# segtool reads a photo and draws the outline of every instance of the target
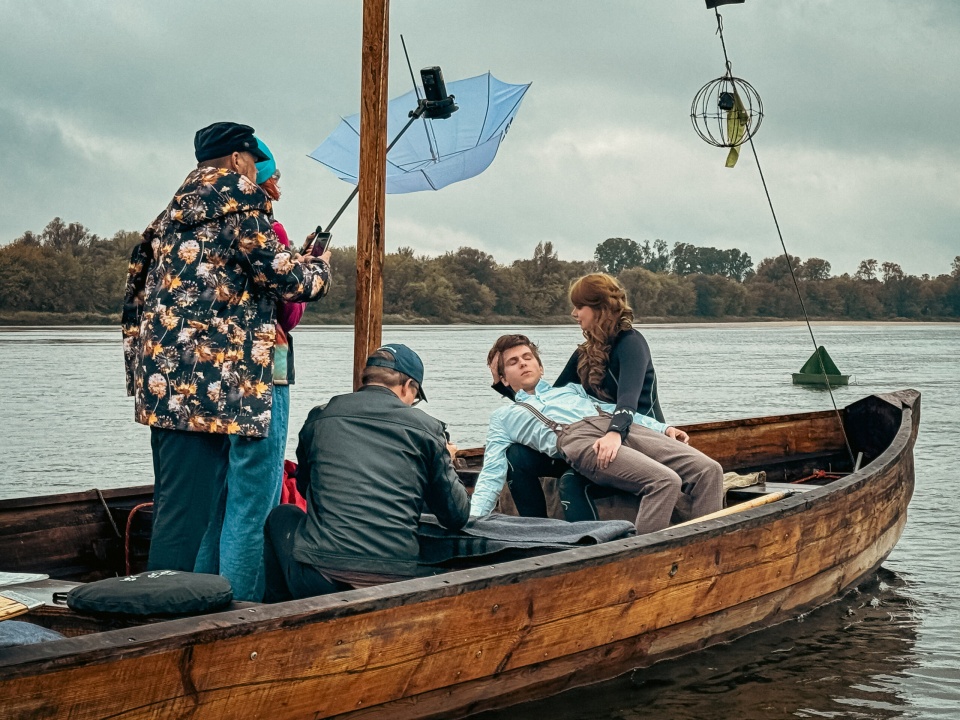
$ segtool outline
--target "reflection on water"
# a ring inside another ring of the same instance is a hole
[[[912,387],[923,392],[921,428],[915,451],[917,482],[904,535],[884,566],[893,572],[839,602],[790,623],[598,686],[575,690],[558,698],[501,712],[487,718],[642,718],[656,720],[748,720],[774,718],[831,718],[881,720],[892,718],[960,718],[960,483],[957,471],[960,440],[960,325],[823,325],[815,331],[842,371],[855,376],[859,384],[835,389],[840,407],[868,394]],[[134,423],[132,400],[126,399],[118,328],[0,329],[0,498],[152,483],[148,429]],[[805,327],[757,324],[702,326],[655,326],[644,328],[658,369],[662,407],[671,422],[682,423],[831,408],[825,391],[791,385],[790,377],[813,351]],[[482,444],[488,415],[503,401],[490,390],[484,355],[496,336],[519,328],[473,327],[387,327],[383,339],[406,343],[422,355],[426,367],[425,388],[431,401],[423,408],[449,424],[455,442],[464,447]],[[288,457],[293,457],[297,433],[311,407],[349,389],[352,375],[352,328],[313,327],[296,331],[297,384],[293,389]],[[579,339],[576,326],[522,329],[540,344],[548,378],[555,377]]]
[[[572,690],[549,699],[475,716],[480,720],[551,718],[558,720],[634,719],[653,720],[700,720],[704,718],[729,718],[737,720],[769,720],[773,718],[870,718],[877,720],[911,717],[905,685],[918,665],[915,647],[919,621],[905,581],[891,571],[883,571],[840,600],[800,618],[723,645],[637,671],[605,683]]]

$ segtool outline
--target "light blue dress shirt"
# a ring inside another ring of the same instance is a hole
[[[471,516],[488,515],[495,506],[506,479],[507,469],[506,451],[511,444],[521,444],[555,458],[561,457],[556,445],[557,435],[530,411],[514,403],[500,408],[491,415],[485,447],[483,467],[479,475],[471,501]],[[604,403],[588,395],[580,384],[571,384],[556,388],[541,379],[531,395],[520,389],[516,394],[516,403],[523,402],[535,408],[555,422],[566,425],[599,415],[601,411],[612,414],[617,410],[614,404]],[[663,434],[669,426],[647,416],[634,413],[634,422]]]

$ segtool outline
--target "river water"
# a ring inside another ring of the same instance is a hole
[[[894,718],[960,718],[960,354],[960,324],[839,324],[815,327],[817,339],[856,384],[834,391],[839,407],[867,394],[911,387],[922,392],[922,420],[916,450],[917,485],[904,535],[879,576],[856,593],[807,616],[728,644],[611,681],[482,717],[505,718],[691,720],[806,718],[887,720]],[[132,400],[125,397],[119,330],[99,328],[0,328],[0,498],[152,483],[148,429],[134,423]],[[651,345],[659,377],[663,409],[669,422],[682,423],[831,408],[826,392],[791,385],[790,377],[814,350],[806,328],[795,324],[667,325],[641,328]],[[499,334],[517,329],[492,326],[415,327],[386,327],[383,339],[409,344],[425,361],[426,411],[447,422],[455,441],[463,448],[482,444],[488,414],[502,402],[491,390],[484,362],[487,348]],[[310,407],[351,388],[352,328],[310,327],[295,332],[298,383],[293,389],[288,457],[293,457],[297,432]],[[541,345],[548,378],[556,375],[579,338],[577,327],[530,327],[524,331]]]

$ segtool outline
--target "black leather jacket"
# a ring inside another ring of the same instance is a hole
[[[469,519],[469,499],[454,470],[440,422],[420,410],[406,405],[390,390],[379,386],[367,386],[356,392],[332,398],[326,406],[312,409],[298,437],[298,487],[307,500],[307,517],[298,530],[292,554],[296,560],[322,568],[394,575],[416,576],[419,547],[417,529],[424,506],[446,527],[459,530]]]

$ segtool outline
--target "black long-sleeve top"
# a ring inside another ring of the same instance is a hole
[[[633,422],[633,413],[639,413],[665,422],[659,401],[656,375],[649,347],[643,335],[633,328],[621,332],[613,339],[607,368],[599,388],[607,398],[615,398],[616,409],[608,430],[626,434]],[[573,383],[581,384],[577,368],[581,352],[579,347],[571,356],[553,385],[558,387]],[[493,386],[500,393],[513,399],[515,394],[512,389],[501,382]],[[584,385],[585,391],[594,396],[602,395],[595,386]]]

